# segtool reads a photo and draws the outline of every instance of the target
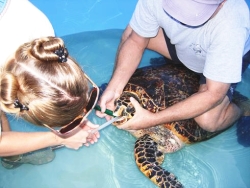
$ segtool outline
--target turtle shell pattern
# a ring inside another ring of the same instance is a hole
[[[115,122],[114,125],[118,125],[123,123],[133,117],[135,110],[129,99],[132,95],[140,103],[142,107],[154,113],[156,113],[168,107],[185,99],[198,91],[199,85],[199,75],[191,71],[181,64],[167,63],[168,64],[160,65],[150,66],[137,69],[125,87],[121,96],[116,100],[114,114],[123,116],[124,120]],[[136,163],[140,170],[159,187],[182,187],[182,185],[173,174],[164,169],[160,166],[164,159],[164,153],[169,153],[174,152],[182,148],[185,144],[189,144],[205,140],[211,138],[218,133],[211,133],[204,130],[192,119],[168,123],[145,129],[131,132],[136,138],[138,138],[135,144],[134,152]]]

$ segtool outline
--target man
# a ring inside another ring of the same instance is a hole
[[[140,129],[149,127],[164,123],[192,118],[204,129],[211,132],[222,130],[233,124],[243,113],[235,104],[231,102],[233,91],[237,82],[241,82],[242,64],[242,56],[248,52],[250,47],[249,30],[250,27],[248,6],[244,0],[184,0],[180,1],[174,0],[139,0],[131,20],[123,34],[121,42],[119,47],[113,76],[108,85],[99,102],[103,113],[106,108],[114,109],[114,100],[121,94],[124,87],[135,70],[138,66],[144,51],[147,48],[153,50],[178,63],[182,63],[194,72],[201,73],[200,87],[198,92],[183,101],[176,104],[158,113],[154,114],[144,109],[132,98],[130,99],[136,110],[135,116],[129,121],[118,128],[132,130]],[[96,112],[101,117],[105,116],[103,114]]]

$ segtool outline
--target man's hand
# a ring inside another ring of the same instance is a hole
[[[96,115],[102,118],[104,117],[108,120],[109,120],[113,117],[110,116],[106,116],[108,115],[104,113],[106,109],[108,109],[112,111],[115,109],[114,103],[115,103],[116,98],[120,97],[119,96],[119,94],[112,90],[106,89],[101,97],[100,101],[99,102],[99,106],[100,104],[101,111],[96,111]]]
[[[130,97],[130,100],[135,109],[135,113],[133,117],[125,123],[121,125],[117,126],[117,128],[131,131],[141,129],[147,128],[155,124],[152,122],[154,113],[151,112],[141,107],[137,100],[132,97]]]

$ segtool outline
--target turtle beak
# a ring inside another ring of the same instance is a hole
[[[113,116],[118,117],[120,117],[118,120],[113,123],[113,125],[117,126],[125,123],[126,121],[127,123],[127,116],[125,108],[126,110],[126,106],[122,105],[122,106],[117,107],[113,113]]]
[[[127,122],[127,118],[123,116],[119,117],[120,116],[116,116],[120,118],[116,121],[112,123],[114,124],[112,125],[118,126],[123,124]]]

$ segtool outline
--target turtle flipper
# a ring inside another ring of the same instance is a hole
[[[233,98],[232,102],[233,102],[243,111],[242,116],[250,116],[250,99],[247,97],[243,95],[239,92],[238,91],[234,91]]]
[[[158,186],[164,188],[181,188],[182,184],[176,179],[175,175],[165,170],[160,166],[162,163],[164,159],[164,153],[158,150],[158,144],[147,134],[145,134],[145,135],[141,137],[136,141],[135,146],[134,152],[136,163],[139,168],[144,175],[145,175],[153,182]]]

